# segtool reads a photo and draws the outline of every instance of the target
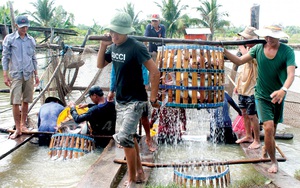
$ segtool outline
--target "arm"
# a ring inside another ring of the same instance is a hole
[[[225,92],[225,96],[228,102],[236,111],[239,115],[242,115],[242,113],[239,107],[238,106],[230,96],[226,93]]]
[[[283,85],[286,89],[290,89],[289,88],[292,84],[294,80],[295,74],[295,68],[297,67],[293,66],[288,66],[287,69],[287,79],[286,79],[284,84]],[[282,101],[286,93],[286,90],[285,92],[282,88],[278,90],[273,92],[271,95],[272,100],[271,102],[275,104],[276,103],[278,102],[280,104]]]
[[[149,84],[149,73],[146,67],[143,65],[142,67],[142,71],[144,83],[145,86],[148,86]]]
[[[152,58],[149,59],[149,60],[144,63],[145,67],[148,69],[149,73],[150,80],[151,86],[150,102],[152,102],[156,101],[158,92],[159,85],[160,73],[154,62]]]
[[[105,61],[105,53],[108,46],[112,44],[112,41],[103,41],[105,40],[101,41],[100,43],[97,59],[97,68],[104,68],[108,63],[109,62]]]
[[[10,42],[9,42],[7,37],[6,37],[3,42],[2,60],[3,74],[4,82],[6,86],[10,87],[11,83],[11,82],[8,76],[9,65],[9,61],[11,58]]]
[[[114,67],[112,64],[111,76],[110,74],[111,77],[110,78],[111,81],[110,86],[110,90],[107,96],[107,100],[109,101],[113,101],[114,97],[115,88],[116,86],[115,87],[116,83],[115,84],[116,80],[116,77]]]
[[[245,54],[240,57],[237,56],[231,53],[226,49],[224,47],[224,55],[231,61],[235,64],[237,65],[241,65],[253,59],[253,57],[250,57],[252,56],[248,53]]]

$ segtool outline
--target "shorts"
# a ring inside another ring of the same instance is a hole
[[[132,148],[134,147],[134,138],[137,138],[137,126],[142,115],[143,109],[146,106],[147,102],[145,101],[138,101],[136,102],[132,102],[125,104],[126,105],[117,103],[116,105],[117,115],[117,124],[122,126],[121,127],[119,131],[119,132],[113,135],[114,140],[123,147]]]
[[[149,113],[150,111],[149,106],[149,102],[147,102],[145,107],[143,108],[142,117],[149,117]]]
[[[246,110],[247,115],[253,115],[257,114],[255,102],[255,98],[254,95],[249,96],[239,95],[238,96],[239,104],[239,108],[243,109],[247,109]]]
[[[32,103],[33,99],[34,87],[34,77],[33,75],[28,79],[30,80],[25,81],[24,78],[22,80],[18,79],[12,79],[11,87],[10,92],[10,103],[11,105],[16,104],[22,105],[22,102]]]
[[[255,101],[256,103],[259,120],[263,122],[271,120],[274,121],[274,124],[282,123],[283,119],[283,112],[284,102],[283,100],[281,104],[275,103],[277,104],[274,104],[270,101],[269,101],[262,99],[256,99]]]

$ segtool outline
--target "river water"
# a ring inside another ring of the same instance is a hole
[[[75,187],[80,180],[85,174],[87,170],[98,158],[103,149],[98,148],[93,152],[77,159],[65,160],[53,160],[48,157],[49,147],[40,147],[35,144],[28,143],[17,150],[0,161],[0,187]],[[197,158],[198,159],[213,159],[219,161],[241,159],[246,158],[238,145],[217,145],[206,141],[206,136],[209,131],[209,126],[208,121],[210,117],[206,110],[187,110],[187,132],[189,136],[186,136],[184,144],[169,146],[162,146],[155,154],[157,162],[165,163],[170,162],[179,162]],[[280,132],[294,133],[294,138],[291,140],[277,140],[277,143],[288,159],[285,163],[280,163],[279,168],[285,171],[290,175],[293,176],[296,170],[300,170],[300,165],[299,161],[300,153],[300,129],[286,125],[280,124],[278,128]],[[11,108],[9,104],[9,93],[0,93],[0,128],[11,128],[13,124]],[[151,183],[165,185],[172,182],[173,174],[173,169],[154,169],[152,174]],[[244,178],[251,173],[257,173],[250,165],[234,165],[230,166],[231,180],[234,181]],[[291,89],[296,92],[299,92],[299,78],[296,77],[295,81]],[[7,140],[7,134],[0,134],[0,139],[1,147]],[[3,83],[2,72],[0,72],[0,89],[7,88]],[[296,50],[296,59],[300,61],[300,52]],[[38,106],[32,110],[35,114],[38,110]],[[300,76],[300,70],[298,69],[296,74]],[[231,110],[233,116],[237,115]],[[39,66],[44,67],[44,65]]]

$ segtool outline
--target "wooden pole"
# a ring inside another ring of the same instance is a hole
[[[194,166],[192,167],[201,166],[206,166],[225,165],[246,164],[251,163],[255,164],[256,163],[260,163],[269,162],[272,160],[268,158],[260,158],[258,159],[242,159],[238,160],[220,161],[203,162],[191,163],[156,163],[146,162],[142,162],[142,165],[151,168],[158,168],[177,167],[181,167]],[[118,159],[114,159],[114,162],[120,164],[127,164],[126,160]],[[277,161],[280,162],[284,162],[287,160],[284,158],[277,158]]]
[[[240,40],[230,41],[208,41],[202,40],[182,39],[164,38],[148,37],[138,36],[132,35],[128,35],[133,38],[134,38],[139,41],[144,42],[162,42],[165,44],[169,43],[178,44],[189,44],[206,45],[221,46],[236,45],[255,44],[261,43],[265,43],[267,42],[263,39]],[[111,37],[103,36],[104,35],[96,36],[92,36],[94,35],[88,37],[89,40],[98,40],[111,41]],[[289,41],[284,39],[282,40],[279,41],[285,43],[286,43]]]

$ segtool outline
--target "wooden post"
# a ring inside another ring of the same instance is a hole
[[[208,70],[211,69],[211,55],[209,47],[210,48],[209,46],[207,50],[206,49],[207,58],[207,62],[208,66],[207,68]],[[208,103],[212,103],[212,98],[211,100],[212,95],[211,97],[212,91],[210,90],[208,90],[208,94],[207,101]],[[212,74],[211,73],[207,73],[208,77],[208,82],[207,86],[212,86],[212,82],[211,77]]]
[[[72,150],[74,146],[75,142],[75,138],[73,135],[71,139],[70,147],[71,151],[70,149],[70,154],[69,158],[72,159],[73,155],[73,150]]]
[[[200,48],[200,67],[201,69],[205,69],[205,61],[204,52],[203,48]],[[205,73],[200,73],[200,86],[203,87],[205,86]],[[204,90],[200,90],[200,99],[201,103],[204,103],[205,97],[205,92]]]
[[[84,154],[84,144],[85,146],[84,142],[85,142],[84,138],[81,138],[80,149],[83,151],[80,152],[80,156],[83,156]]]
[[[178,49],[177,51],[177,55],[176,68],[181,69],[181,65],[182,53],[181,49]],[[176,85],[179,86],[181,85],[181,72],[176,72]],[[179,90],[176,90],[176,101],[175,99],[176,103],[180,104],[178,103],[180,103],[181,94],[181,90],[177,89]]]
[[[76,137],[76,142],[75,149],[79,149],[80,142],[80,138],[78,137]],[[75,151],[74,156],[76,158],[78,158],[78,151]]]
[[[11,1],[9,1],[10,10],[11,22],[12,34],[15,30],[16,32],[15,23],[16,25],[15,20],[14,11],[13,6]]]
[[[169,51],[168,53],[168,49],[165,49],[164,59],[163,64],[163,68],[167,68],[168,57]],[[162,77],[163,77],[162,80],[162,85],[165,85],[166,84],[165,80],[166,82],[166,76],[167,76],[165,71],[164,70]],[[165,92],[162,92],[162,101],[164,101],[165,97],[166,93],[165,95]]]
[[[251,26],[256,28],[259,29],[259,17],[260,5],[256,4],[253,4],[253,5],[250,10],[251,12],[251,18],[250,22],[251,24],[250,23]]]
[[[171,54],[170,55],[169,68],[173,68],[174,60],[174,56],[175,50],[173,49],[170,50]],[[173,91],[172,89],[168,89],[168,102],[173,102]],[[168,74],[171,81],[172,81],[172,85],[174,85],[173,82],[173,78],[172,74],[176,74],[173,72],[170,73],[169,71],[169,74]],[[168,75],[166,79],[169,80],[168,77]]]
[[[213,48],[212,52],[213,64],[214,70],[217,70],[217,64],[216,57],[215,48]],[[214,90],[213,93],[213,103],[217,103],[217,90]],[[217,86],[217,74],[215,71],[214,76],[214,84],[212,85]]]
[[[68,135],[65,141],[65,149],[63,157],[63,159],[66,159],[68,154],[68,152],[67,148],[69,147],[69,142],[70,138]]]
[[[193,69],[197,69],[197,58],[196,49],[192,49],[192,67]],[[198,85],[198,77],[197,72],[193,72],[192,75],[192,87],[197,87]],[[197,103],[197,90],[192,90],[192,103],[195,104]]]
[[[190,50],[186,49],[184,51],[184,63],[183,68],[187,69],[189,64],[189,51]],[[188,72],[184,72],[183,75],[183,86],[187,87],[188,85]],[[185,90],[183,92],[183,103],[186,104],[188,103],[188,92],[189,91]]]

